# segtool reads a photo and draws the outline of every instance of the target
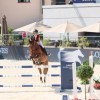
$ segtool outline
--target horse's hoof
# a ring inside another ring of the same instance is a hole
[[[40,79],[41,83],[43,83],[42,78],[41,76]]]

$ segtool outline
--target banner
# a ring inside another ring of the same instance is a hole
[[[29,46],[23,47],[25,46],[20,45],[18,46],[0,46],[0,59],[16,60],[26,60],[30,58],[29,55]],[[76,61],[78,62],[83,61],[81,62],[88,60],[89,58],[90,52],[93,51],[93,59],[94,63],[99,63],[100,65],[100,49],[93,48],[95,49],[91,48],[93,49],[89,48],[91,49],[80,49],[84,56],[84,58],[83,58],[79,56],[80,60],[81,61]],[[52,53],[51,54],[48,58],[50,62],[59,62],[59,59],[58,54],[60,49],[59,48],[45,47],[48,53]],[[78,49],[79,48],[73,49],[75,48],[64,48],[64,51],[68,51],[72,52]]]
[[[96,0],[73,0],[73,3],[96,3]]]

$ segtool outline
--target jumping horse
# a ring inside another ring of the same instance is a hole
[[[34,65],[37,66],[38,66],[38,68],[40,75],[40,81],[45,83],[46,81],[46,75],[48,71],[48,55],[44,52],[42,47],[41,47],[34,39],[30,41],[29,39],[29,42],[30,46],[29,44],[30,57],[32,60]],[[42,67],[43,65],[43,69]],[[41,76],[42,75],[44,76]]]

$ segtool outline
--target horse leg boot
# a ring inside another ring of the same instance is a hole
[[[42,74],[42,72],[41,68],[38,68],[40,75]],[[42,77],[41,75],[40,77],[40,81],[43,83]]]

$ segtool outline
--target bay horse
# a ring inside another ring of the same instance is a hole
[[[40,81],[45,83],[46,81],[46,75],[48,71],[48,55],[44,52],[42,47],[33,39],[30,41],[29,39],[29,42],[30,46],[29,44],[30,57],[32,60],[34,65],[37,66],[40,74]],[[42,74],[43,76],[44,77],[41,76]],[[43,68],[42,69],[42,67],[43,67]],[[44,79],[43,80],[43,78],[44,78]]]

